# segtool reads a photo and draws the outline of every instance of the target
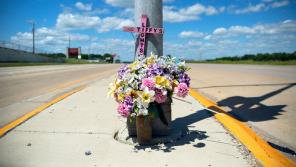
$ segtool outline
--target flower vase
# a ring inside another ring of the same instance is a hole
[[[152,138],[152,133],[151,118],[150,120],[149,116],[137,116],[136,119],[136,123],[137,139],[138,143],[141,145],[149,144]]]
[[[128,132],[129,137],[130,136],[132,136],[132,137],[137,135],[136,126],[136,118],[134,117],[129,116],[127,119],[126,123]]]
[[[152,130],[153,136],[166,136],[170,134],[171,128],[171,108],[172,100],[169,96],[166,101],[166,102],[158,104],[159,103],[155,103],[155,105],[157,109],[157,115],[152,121]]]

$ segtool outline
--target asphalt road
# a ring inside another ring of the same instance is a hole
[[[0,127],[21,116],[39,106],[67,92],[84,84],[89,84],[94,80],[115,74],[115,73],[121,65],[103,64],[98,65],[52,65],[48,66],[14,67],[0,68]]]
[[[257,65],[237,65],[203,64],[190,64],[191,70],[189,73],[192,78],[192,83],[191,87],[198,90],[212,100],[216,102],[226,110],[241,120],[247,123],[273,146],[284,151],[292,154],[296,147],[296,66],[279,66]]]
[[[190,74],[192,81],[191,87],[201,92],[224,108],[238,118],[247,123],[273,146],[286,152],[294,153],[296,146],[296,86],[296,66],[276,66],[254,65],[226,65],[204,64],[190,64],[191,67]],[[97,79],[102,79],[115,73],[121,65],[109,65],[60,65],[24,67],[16,67],[0,68],[0,127],[21,116],[39,106],[81,85],[88,84]]]

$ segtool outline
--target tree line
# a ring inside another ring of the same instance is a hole
[[[287,61],[296,60],[296,51],[292,53],[278,52],[280,53],[266,53],[250,54],[246,54],[243,56],[226,57],[222,57],[216,58],[213,60],[206,60],[209,61],[240,61],[244,60],[261,61]]]
[[[81,59],[88,60],[98,60],[112,63],[113,61],[113,55],[109,53],[104,53],[106,54],[81,54]],[[63,53],[39,53],[38,55],[54,58],[66,58],[66,55]]]

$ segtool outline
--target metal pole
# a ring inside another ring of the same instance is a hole
[[[150,1],[144,0],[135,0],[135,16],[136,26],[140,26],[141,18],[142,14],[144,14],[148,16],[148,21],[147,26],[150,27],[155,27],[162,28],[163,26],[163,21],[162,4],[162,0],[148,0]],[[163,35],[161,34],[148,34],[146,39],[147,43],[146,45],[147,47],[146,54],[149,56],[151,52],[152,52],[157,55],[162,56],[163,54]],[[136,48],[138,47],[138,43],[136,43]]]
[[[69,49],[71,46],[71,39],[69,35]]]
[[[32,32],[33,36],[33,54],[35,54],[35,22],[31,23],[33,24]]]

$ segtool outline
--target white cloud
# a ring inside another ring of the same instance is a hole
[[[84,14],[89,15],[96,15],[105,14],[109,13],[109,10],[105,8],[97,8],[95,9],[94,9],[90,11],[85,11]]]
[[[57,28],[66,29],[81,29],[94,28],[98,27],[101,22],[101,19],[97,16],[86,16],[78,14],[66,13],[62,13],[60,14],[59,14],[56,22],[56,26]]]
[[[284,1],[275,2],[274,1],[271,5],[272,8],[276,8],[285,6],[289,4],[289,1],[287,0],[282,0]]]
[[[178,11],[174,10],[174,8],[172,7],[166,7],[165,5],[163,12],[164,17],[164,21],[169,22],[183,22],[187,21],[198,20],[199,18],[199,16],[195,15],[187,15],[183,14]]]
[[[68,44],[69,36],[73,42],[76,42],[87,41],[91,39],[88,35],[76,33],[71,33],[63,31],[57,29],[53,29],[45,27],[40,28],[36,29],[35,36],[36,48],[39,49],[44,49],[49,50],[52,52],[64,52],[64,50]],[[30,32],[18,32],[17,34],[11,37],[11,41],[22,45],[26,45],[32,41],[32,33]]]
[[[243,26],[239,25],[231,26],[227,29],[228,28],[221,27],[214,30],[212,35],[211,38],[215,37],[216,38],[220,36],[224,37],[227,36],[243,35],[267,34],[271,34],[290,33],[295,33],[296,31],[296,21],[292,20],[286,20],[284,21],[279,23],[269,24],[257,24],[253,26]]]
[[[174,7],[170,6],[164,6],[163,14],[164,16],[164,21],[171,22],[183,22],[187,21],[198,20],[202,14],[207,15],[214,15],[219,13],[219,10],[212,6],[205,6],[201,4],[197,3],[193,5],[185,8],[178,9]]]
[[[219,8],[219,12],[221,13],[225,11],[226,7],[223,6]]]
[[[275,23],[265,24],[257,24],[250,26],[237,25],[231,26],[226,28],[222,27],[216,29],[210,34],[205,35],[205,37],[201,39],[195,40],[190,39],[189,41],[182,43],[175,44],[171,44],[168,46],[165,45],[166,54],[181,55],[190,58],[200,59],[200,57],[207,58],[211,58],[223,56],[234,56],[238,55],[259,53],[272,52],[294,52],[296,49],[296,20],[284,20],[284,21]],[[200,33],[207,34],[202,32]]]
[[[105,0],[105,4],[106,3],[112,6],[117,7],[129,8],[133,8],[134,6],[134,0]],[[164,3],[170,3],[176,1],[174,0],[163,0]]]
[[[210,40],[212,37],[212,35],[208,35],[203,38],[206,40]]]
[[[189,42],[185,45],[190,46],[194,46],[192,47],[197,46],[201,46],[203,43],[200,41],[196,41],[190,40],[192,41],[187,41]]]
[[[117,7],[121,7],[130,8],[134,7],[134,0],[105,0],[106,3],[112,6]]]
[[[76,2],[75,6],[80,10],[84,11],[88,11],[92,10],[92,4],[85,4],[81,2]]]
[[[111,17],[101,18],[97,16],[89,16],[78,14],[67,13],[63,13],[58,16],[56,26],[59,29],[69,30],[80,29],[95,29],[99,32],[107,32],[114,29],[120,29],[124,26],[130,26],[134,25],[133,21],[129,19],[124,19],[115,17]]]
[[[200,38],[204,36],[206,34],[196,31],[183,31],[178,35],[182,38]]]
[[[237,8],[234,6],[232,6],[228,7],[229,10],[236,14],[254,13],[264,11],[266,11],[272,8],[277,8],[286,6],[290,3],[289,2],[288,0],[275,1],[271,0],[262,0],[261,3],[255,4],[256,5],[248,4],[250,5],[244,8]]]
[[[254,28],[252,28],[245,26],[232,26],[227,30],[231,33],[242,34],[254,34],[256,32]]]
[[[218,9],[212,6],[205,6],[201,4],[197,3],[195,4],[191,6],[179,9],[175,7],[171,6],[165,6],[163,7],[163,11],[164,21],[171,22],[183,22],[187,21],[198,20],[200,17],[200,15],[214,15],[225,11],[225,7],[221,7]],[[129,14],[133,11],[134,5],[134,0],[105,0],[106,3],[112,6],[119,7],[127,8],[121,13],[125,16],[127,12]],[[169,3],[175,1],[173,0],[165,0],[162,2],[167,3]]]
[[[222,35],[227,33],[227,30],[225,28],[221,27],[216,29],[213,31],[214,36],[215,35]]]
[[[239,14],[250,13],[259,12],[265,9],[266,5],[263,3],[258,3],[260,4],[253,5],[249,5],[248,7],[240,9],[236,9],[234,12],[235,14]]]
[[[111,30],[112,29],[120,29],[124,26],[133,26],[134,24],[135,23],[131,20],[127,19],[123,19],[115,17],[107,17],[102,20],[102,23],[97,29],[98,32],[107,32]]]

